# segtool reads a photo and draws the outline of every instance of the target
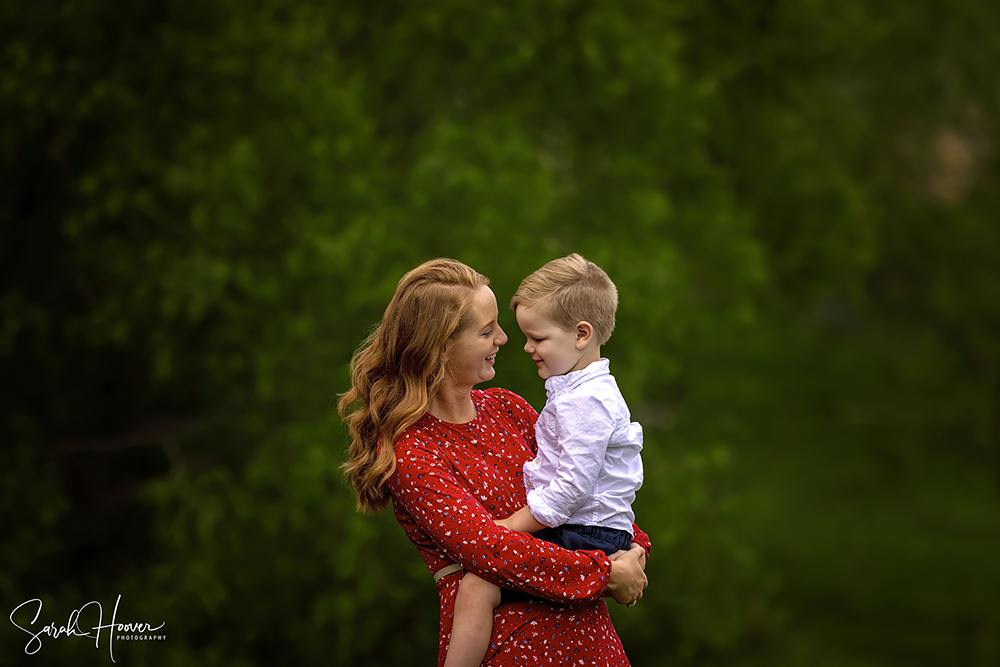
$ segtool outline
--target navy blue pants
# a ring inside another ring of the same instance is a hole
[[[629,550],[632,539],[630,532],[608,528],[594,526],[572,525],[567,524],[553,528],[545,528],[532,534],[536,538],[556,544],[570,550],[600,550],[609,556],[619,550]]]

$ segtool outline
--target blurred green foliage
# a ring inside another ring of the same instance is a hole
[[[0,5],[0,324],[2,509],[8,529],[0,555],[0,593],[9,610],[35,596],[46,601],[40,622],[55,622],[93,598],[109,609],[120,592],[124,620],[166,621],[166,642],[116,644],[119,663],[148,665],[431,664],[436,651],[437,601],[431,579],[390,515],[360,517],[337,474],[345,437],[334,411],[351,353],[380,315],[400,275],[425,259],[452,255],[488,275],[503,305],[522,277],[550,259],[576,250],[605,267],[622,293],[617,331],[604,351],[646,435],[646,482],[635,509],[654,542],[649,590],[638,608],[611,610],[634,665],[999,665],[1000,657],[1000,196],[996,142],[1000,7],[972,0],[905,2],[591,2],[409,3],[41,1]],[[105,664],[109,657],[82,639],[47,640],[34,662],[19,649],[27,637],[5,622],[0,664]],[[501,354],[497,381],[542,407],[543,393],[510,314],[500,316],[512,340]]]

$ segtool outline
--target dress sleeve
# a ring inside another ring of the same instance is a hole
[[[397,448],[397,469],[388,482],[394,502],[400,503],[433,542],[467,570],[501,587],[518,590],[555,602],[566,604],[587,604],[602,596],[609,580],[611,569],[610,561],[600,552],[572,551],[496,525],[484,508],[455,478],[448,462],[431,449],[414,443]]]
[[[632,542],[641,546],[644,548],[647,558],[650,556],[651,548],[651,543],[648,535],[639,528],[637,524],[633,523],[633,538]]]

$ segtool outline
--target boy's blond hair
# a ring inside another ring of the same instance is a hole
[[[593,326],[595,340],[602,346],[610,337],[615,325],[615,314],[618,303],[617,289],[606,273],[600,267],[577,254],[573,253],[565,257],[550,261],[524,279],[512,299],[509,307],[516,312],[518,305],[541,309],[545,316],[562,329],[572,332],[579,321],[587,321]]]

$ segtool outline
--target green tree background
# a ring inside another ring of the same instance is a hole
[[[974,0],[898,1],[762,0],[434,3],[38,0],[0,5],[0,421],[3,530],[0,591],[6,615],[28,598],[45,600],[39,623],[56,622],[91,599],[110,609],[121,593],[119,620],[165,621],[166,641],[116,643],[119,665],[432,665],[436,651],[437,599],[430,577],[390,515],[359,516],[337,473],[346,437],[333,405],[347,385],[347,363],[407,269],[435,256],[455,256],[489,276],[502,305],[526,273],[573,250],[604,266],[622,293],[617,331],[605,349],[626,397],[646,431],[646,481],[635,510],[654,543],[648,593],[634,610],[611,609],[633,665],[1000,666],[1000,185],[997,143],[1000,5]],[[26,635],[4,620],[0,665],[108,665],[107,653],[81,638],[47,639],[37,655],[23,655]],[[510,313],[500,317],[512,340],[499,356],[497,381],[541,408],[544,388],[522,352]]]

